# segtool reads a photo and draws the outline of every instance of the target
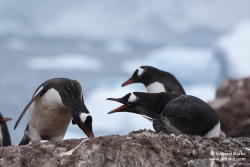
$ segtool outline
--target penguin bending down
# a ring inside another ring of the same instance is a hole
[[[206,103],[200,99],[196,97],[188,95],[177,95],[179,94],[165,92],[161,93],[150,93],[134,92],[128,94],[121,98],[110,98],[106,99],[122,103],[123,105],[109,112],[108,114],[118,112],[129,112],[138,114],[142,115],[151,121],[158,125],[163,127],[163,132],[168,133],[173,133],[177,135],[181,134],[194,135],[213,137],[218,137],[220,130],[220,123],[217,115],[215,111]]]
[[[131,77],[127,81],[122,84],[122,87],[132,83],[140,83],[144,84],[146,88],[148,93],[170,92],[174,92],[178,94],[186,94],[182,86],[179,82],[172,74],[158,69],[150,66],[142,66],[136,70],[135,71]]]
[[[7,121],[12,120],[11,118],[4,118],[0,112],[0,147],[3,146],[7,146],[11,145],[11,141],[7,125],[6,124]]]
[[[55,78],[47,81],[41,84],[36,90],[30,102],[26,106],[17,121],[14,128],[15,129],[28,108],[30,109],[28,121],[24,134],[23,140],[18,145],[23,145],[28,144],[31,140],[31,142],[43,140],[56,141],[62,140],[66,132],[68,126],[71,120],[73,124],[77,124],[82,131],[86,134],[88,138],[94,137],[92,130],[92,118],[89,112],[84,103],[81,85],[78,81],[65,78]]]

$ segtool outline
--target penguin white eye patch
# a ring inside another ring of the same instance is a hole
[[[135,93],[131,93],[130,98],[129,96],[128,102],[129,104],[129,102],[132,103],[137,101],[137,97],[133,94]]]
[[[80,116],[81,122],[84,123],[85,122],[87,117],[92,115],[85,113],[81,113]]]
[[[140,68],[138,68],[138,77],[139,77],[144,73],[144,69]]]

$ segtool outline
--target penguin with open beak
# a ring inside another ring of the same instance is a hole
[[[179,94],[186,94],[182,86],[178,80],[170,73],[166,72],[150,66],[142,66],[135,70],[135,71],[131,77],[125,82],[122,84],[122,88],[123,87],[132,83],[140,83],[144,84],[146,88],[148,93],[170,92],[173,92]]]
[[[0,112],[0,147],[3,146],[7,146],[11,145],[11,141],[8,129],[6,122],[13,119],[9,118],[4,118]]]
[[[94,137],[92,130],[92,117],[89,112],[84,103],[81,85],[78,81],[65,78],[55,78],[44,82],[37,88],[30,102],[26,106],[15,124],[14,128],[15,130],[23,116],[28,109],[30,110],[28,119],[28,123],[25,130],[23,138],[19,145],[23,145],[27,144],[31,141],[32,142],[43,140],[56,141],[63,140],[65,134],[69,124],[72,119],[72,124],[77,124],[82,131],[86,134],[88,138]]]
[[[151,66],[142,66],[135,70],[135,71],[131,77],[127,81],[122,84],[122,88],[123,87],[132,83],[143,83],[146,88],[148,93],[150,93],[171,92],[179,94],[186,94],[182,86],[179,81],[175,78],[175,76],[168,72],[163,71]],[[163,128],[157,124],[153,122],[153,127],[156,132],[159,132],[163,130]]]
[[[206,103],[200,99],[196,97],[188,95],[179,95],[175,93],[170,93],[166,92],[162,93],[150,93],[134,92],[128,94],[121,98],[110,98],[106,99],[122,103],[123,105],[109,112],[108,114],[119,112],[129,112],[138,114],[142,115],[151,121],[154,122],[163,128],[163,132],[168,133],[173,133],[177,135],[182,134],[191,135],[189,136],[197,135],[202,136],[215,137],[219,136],[220,128],[220,123],[217,115],[215,111]]]

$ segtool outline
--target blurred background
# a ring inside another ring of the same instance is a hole
[[[141,116],[127,113],[109,114],[106,113],[121,105],[105,99],[109,97],[121,97],[130,92],[137,91],[147,91],[142,84],[133,84],[121,88],[121,84],[128,79],[137,68],[143,65],[149,65],[174,74],[183,86],[187,94],[194,95],[206,101],[214,100],[216,87],[225,79],[235,79],[249,76],[250,72],[250,1],[246,0],[237,1],[231,0],[193,0],[189,1],[179,0],[160,0],[156,1],[142,0],[135,1],[131,0],[124,1],[106,0],[85,1],[81,0],[70,1],[56,0],[33,1],[29,0],[16,1],[12,0],[0,0],[0,91],[0,112],[6,117],[10,117],[14,120],[7,122],[13,144],[17,145],[23,136],[23,132],[28,120],[27,112],[15,131],[13,129],[15,122],[39,85],[49,79],[57,77],[65,77],[78,80],[82,86],[85,103],[93,118],[93,130],[96,136],[118,134],[126,134],[131,131],[145,128],[152,129],[152,124]],[[76,126],[70,125],[64,138],[82,138],[87,136]]]

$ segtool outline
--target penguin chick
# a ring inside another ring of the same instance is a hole
[[[123,105],[109,112],[108,114],[118,112],[129,112],[143,115],[151,121],[164,128],[164,133],[173,133],[177,135],[182,134],[191,135],[195,135],[213,137],[219,136],[220,128],[220,123],[217,115],[215,111],[206,103],[200,99],[196,97],[188,95],[180,95],[173,93],[163,92],[165,93],[150,93],[134,92],[128,94],[121,98],[110,98],[106,99],[122,103]]]
[[[30,109],[28,121],[24,134],[23,138],[19,145],[23,145],[28,144],[31,140],[31,142],[43,140],[56,141],[63,140],[65,134],[71,119],[72,119],[72,123],[77,124],[82,131],[86,134],[88,138],[94,137],[92,130],[92,118],[89,112],[84,103],[81,85],[78,81],[65,78],[55,78],[44,82],[37,88],[30,102],[26,106],[15,124],[14,129],[16,128],[26,111]]]

